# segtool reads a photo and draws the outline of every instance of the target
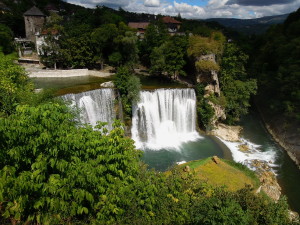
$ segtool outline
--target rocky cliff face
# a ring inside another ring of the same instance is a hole
[[[206,84],[204,98],[208,98],[211,96],[219,97],[220,95],[220,89],[218,75],[217,71],[213,70],[209,70],[211,71],[198,71],[197,75],[196,76],[197,83],[202,83]],[[214,103],[211,101],[207,102],[211,105],[215,112],[215,114],[211,122],[212,126],[215,127],[218,121],[221,120],[225,120],[226,118],[225,112],[223,108],[219,105]],[[199,57],[198,56],[196,60],[197,62],[202,61],[210,61],[214,63],[216,63],[216,58],[215,54],[206,54],[208,55],[203,55]]]
[[[220,91],[218,75],[216,71],[212,70],[208,71],[201,71],[197,73],[196,77],[197,83],[203,83],[207,84],[206,89],[206,94],[215,94],[218,96],[220,96]],[[216,63],[216,58],[215,54],[209,54],[207,55],[203,55],[197,58],[196,61],[210,61],[214,63]]]

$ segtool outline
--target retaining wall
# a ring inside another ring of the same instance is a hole
[[[68,77],[87,76],[93,76],[106,77],[114,74],[112,73],[103,72],[99,71],[95,71],[86,69],[74,69],[70,70],[49,70],[33,71],[29,72],[29,74],[28,76],[32,78],[37,77],[43,77],[47,78],[52,77]]]

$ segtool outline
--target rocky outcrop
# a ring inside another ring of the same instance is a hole
[[[296,212],[290,211],[289,209],[289,217],[290,221],[295,223],[299,223],[299,214]]]
[[[213,156],[212,159],[213,162],[217,164],[221,163],[220,162],[220,160],[217,156]]]
[[[200,60],[208,61],[212,61],[216,63],[215,54],[208,54],[206,55],[202,55],[199,57],[197,57],[197,61],[202,61]]]
[[[278,201],[281,195],[281,188],[277,181],[276,176],[271,170],[272,169],[268,166],[267,162],[260,160],[252,160],[250,164],[251,167],[255,168],[256,173],[259,177],[261,185],[257,192],[263,191],[266,194],[272,199],[276,201]]]
[[[208,101],[208,104],[211,105],[214,110],[214,115],[212,119],[211,118],[211,123],[213,127],[214,127],[218,126],[215,124],[220,120],[225,120],[226,118],[225,110],[219,105],[215,104],[210,101]]]
[[[205,95],[215,94],[216,96],[220,96],[220,91],[218,75],[216,71],[212,70],[208,72],[207,71],[203,71],[199,72],[198,73],[196,77],[197,83],[203,83],[207,84],[206,88],[205,89],[206,92]],[[214,63],[216,63],[215,54],[206,54],[208,55],[203,55],[199,57],[197,57],[196,61],[211,61]]]
[[[102,87],[109,88],[114,88],[115,87],[113,82],[111,81],[107,81],[109,82],[105,82],[99,85]]]
[[[240,140],[240,134],[242,130],[242,127],[238,126],[230,126],[220,123],[216,125],[215,129],[214,129],[209,133],[212,135],[214,135],[226,141],[237,142],[241,141]]]

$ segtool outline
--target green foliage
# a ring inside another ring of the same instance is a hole
[[[25,72],[21,67],[14,64],[13,60],[10,56],[6,56],[0,52],[0,114],[9,114],[13,113],[17,105],[24,101],[32,91],[32,85],[29,81],[28,77]]]
[[[223,51],[223,46],[225,38],[223,34],[219,32],[217,33],[213,33],[212,32],[211,37],[203,37],[195,35],[189,37],[189,46],[187,52],[188,52],[188,56],[196,58],[201,56],[202,55],[212,54],[221,55]]]
[[[177,36],[169,37],[169,40],[165,42],[160,46],[154,48],[150,56],[151,65],[150,72],[151,74],[158,75],[165,74],[174,79],[177,79],[178,75],[186,75],[183,68],[186,63],[185,58],[186,55],[187,41],[186,37]]]
[[[205,72],[216,71],[218,72],[220,69],[219,65],[212,61],[208,60],[199,60],[201,61],[197,61],[195,64],[197,71]]]
[[[3,51],[4,54],[8,54],[12,52],[14,50],[13,41],[13,34],[9,27],[5,26],[4,24],[0,24],[0,51]]]
[[[105,24],[98,28],[93,31],[92,36],[92,40],[96,54],[100,61],[108,60],[111,64],[115,66],[126,65],[131,66],[138,62],[138,57],[137,38],[135,34],[128,26],[122,22],[118,24],[118,28],[115,24]]]
[[[114,81],[114,83],[120,94],[122,101],[123,106],[125,113],[128,118],[131,118],[132,109],[132,105],[137,103],[139,99],[139,94],[141,87],[140,79],[132,74],[128,68],[126,67],[119,67],[117,74],[116,72],[116,77]]]
[[[300,24],[300,9],[289,15],[283,25],[277,25],[269,29],[267,33],[260,39],[263,40],[257,43],[258,47],[253,52],[254,55],[252,67],[258,81],[259,92],[259,96],[262,101],[264,101],[268,111],[275,115],[284,115],[287,120],[292,121],[296,119],[299,123],[300,119],[299,113],[300,111],[300,95],[299,91],[300,79],[300,57],[299,53],[300,49],[300,40],[299,36]]]
[[[83,34],[79,37],[73,37],[60,40],[61,45],[59,46],[61,47],[60,54],[60,58],[63,59],[61,63],[64,67],[81,68],[91,68],[95,63],[95,59],[93,54],[91,41],[90,36],[87,32],[86,34]]]
[[[215,114],[213,107],[208,103],[208,99],[205,99],[204,96],[205,90],[204,92],[205,85],[201,83],[199,83],[198,85],[197,83],[195,90],[196,90],[197,102],[197,109],[198,123],[200,127],[205,129],[207,130],[211,129],[211,123],[213,118]]]
[[[151,63],[153,56],[151,56],[152,54],[156,55],[157,54],[152,52],[157,48],[162,48],[163,44],[168,40],[168,35],[166,26],[161,22],[163,21],[157,20],[159,21],[154,21],[149,24],[145,33],[145,38],[140,42],[139,47],[140,58],[143,64],[147,66],[151,66],[151,67],[155,64]]]
[[[220,79],[220,85],[223,93],[226,98],[226,107],[225,109],[228,123],[232,124],[239,120],[241,116],[247,113],[250,106],[249,102],[252,95],[256,94],[257,84],[255,79],[249,79],[245,67],[246,62],[247,64],[248,56],[243,53],[235,44],[229,43],[226,46],[222,59]]]
[[[75,222],[76,220],[89,221],[89,215],[96,216],[109,207],[109,213],[120,210],[115,206],[104,201],[108,190],[117,183],[122,186],[132,182],[138,171],[138,164],[139,152],[135,150],[131,139],[124,137],[124,132],[117,122],[110,133],[101,132],[101,125],[98,126],[99,130],[95,131],[89,126],[77,126],[74,116],[67,106],[56,104],[43,104],[36,107],[22,106],[17,107],[16,113],[6,118],[0,119],[1,160],[0,165],[0,180],[1,223],[10,220],[47,224],[65,223],[63,221]]]

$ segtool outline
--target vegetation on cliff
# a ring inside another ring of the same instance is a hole
[[[139,95],[140,89],[141,91],[141,86],[140,79],[131,72],[129,68],[125,67],[120,67],[117,72],[115,78],[114,82],[115,86],[118,90],[121,98],[126,117],[127,120],[131,118],[132,110],[132,106],[138,102],[140,96]]]
[[[231,43],[227,43],[225,47],[224,53],[222,58],[220,78],[220,87],[226,99],[226,103],[225,110],[227,119],[227,123],[232,124],[238,121],[242,115],[245,115],[248,111],[249,106],[250,108],[250,100],[251,96],[256,94],[257,87],[257,83],[255,79],[251,79],[249,75],[246,70],[246,66],[248,62],[248,56],[235,44]]]

